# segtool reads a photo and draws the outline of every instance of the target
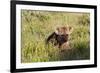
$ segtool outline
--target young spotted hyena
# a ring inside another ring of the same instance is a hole
[[[69,41],[69,37],[72,32],[73,28],[69,26],[65,27],[64,25],[64,27],[60,27],[56,28],[55,32],[54,32],[48,37],[46,41],[47,43],[51,42],[53,45],[58,46],[58,48],[62,49],[60,50],[70,49],[69,43],[68,39]]]

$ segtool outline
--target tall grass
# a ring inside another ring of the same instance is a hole
[[[39,62],[59,61],[70,60],[80,60],[89,59],[90,57],[90,45],[89,47],[90,37],[90,20],[89,20],[90,18],[88,13],[80,13],[62,12],[58,12],[40,11],[22,10],[21,13],[21,28],[22,26],[21,33],[21,61],[22,63]],[[53,32],[54,32],[54,29],[58,26],[66,26],[68,25],[72,26],[74,30],[70,36],[70,39],[69,39],[71,50],[66,51],[62,52],[61,51],[60,49],[56,47],[51,44],[47,45],[45,42],[45,41],[49,35]]]

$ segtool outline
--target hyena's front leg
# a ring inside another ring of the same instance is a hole
[[[69,44],[69,42],[65,42],[63,45],[62,43],[61,50],[70,50],[71,48]]]

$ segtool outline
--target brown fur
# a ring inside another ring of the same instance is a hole
[[[58,27],[55,32],[52,33],[47,39],[47,43],[51,42],[53,44],[56,46],[58,46],[58,48],[65,49],[70,49],[69,43],[68,40],[71,33],[73,29],[72,27],[68,26],[66,27]]]

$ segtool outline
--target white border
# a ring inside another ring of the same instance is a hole
[[[94,10],[92,9],[76,8],[62,7],[57,7],[43,6],[28,5],[16,5],[16,69],[31,68],[47,67],[62,66],[66,66],[79,65],[94,64]],[[39,63],[40,62],[36,63],[21,63],[21,9],[35,10],[39,10],[54,11],[60,11],[75,12],[86,12],[90,13],[90,60],[85,60],[71,61],[65,61],[51,62],[45,62],[41,63],[43,62]]]

